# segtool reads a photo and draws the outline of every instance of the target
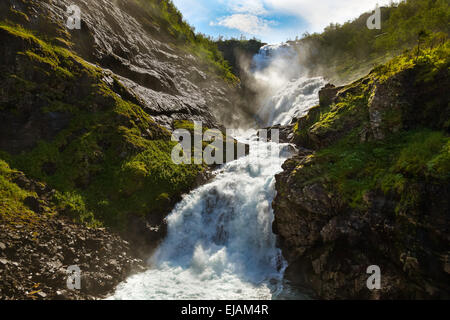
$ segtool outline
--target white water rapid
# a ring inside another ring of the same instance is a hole
[[[111,299],[213,299],[276,299],[286,295],[282,276],[287,265],[276,245],[276,236],[272,233],[273,212],[271,205],[275,195],[275,175],[281,171],[281,165],[290,155],[290,145],[258,141],[256,131],[246,131],[237,139],[250,145],[250,155],[222,166],[212,181],[185,196],[168,217],[168,235],[149,261],[150,268],[147,272],[133,276],[119,286]],[[276,59],[266,56],[268,48],[264,47],[255,58],[255,75],[262,81],[271,74],[278,82],[274,89],[275,95],[265,103],[261,110],[260,116],[267,124],[288,123],[292,118],[318,102],[318,91],[323,82],[322,79],[293,78],[294,74],[288,76],[292,79],[282,80],[286,75],[281,64],[283,60]],[[278,71],[284,73],[283,77],[276,75],[272,63],[277,64]]]
[[[305,115],[309,109],[318,103],[318,96],[320,89],[324,87],[326,83],[324,79],[320,77],[308,77],[304,67],[298,63],[298,50],[287,44],[278,44],[276,45],[267,45],[261,48],[259,54],[254,57],[252,67],[252,71],[258,88],[262,88],[260,94],[263,98],[262,105],[258,112],[258,117],[264,126],[270,126],[279,124],[284,125],[288,124],[295,118],[299,118]]]

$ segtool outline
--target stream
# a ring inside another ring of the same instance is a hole
[[[259,141],[256,130],[243,131],[235,138],[250,145],[250,155],[224,165],[216,171],[213,180],[186,195],[168,217],[168,236],[149,260],[150,269],[144,273],[135,275],[119,285],[111,299],[165,300],[169,299],[248,300],[307,298],[291,288],[282,278],[287,265],[276,243],[276,237],[271,230],[274,217],[271,205],[275,195],[275,175],[282,171],[281,165],[292,155],[292,147],[287,144]],[[264,46],[259,54],[255,56],[253,70],[256,79],[269,85],[271,89],[257,114],[267,125],[287,124],[294,118],[305,114],[309,108],[318,103],[318,91],[326,84],[322,78],[298,77],[299,71],[292,68],[295,53],[284,46]]]

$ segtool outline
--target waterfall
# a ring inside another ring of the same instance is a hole
[[[276,239],[272,231],[273,213],[271,204],[275,194],[274,175],[281,171],[281,165],[289,156],[290,145],[259,142],[255,132],[248,132],[246,137],[239,137],[239,140],[250,144],[252,151],[250,155],[225,165],[217,171],[214,180],[185,196],[168,217],[168,236],[150,260],[151,269],[145,273],[133,276],[117,288],[114,298],[121,299],[270,299],[280,291],[283,273],[286,266],[280,251],[276,246]],[[267,152],[269,146],[273,152]]]
[[[263,98],[262,105],[258,113],[258,118],[263,120],[263,126],[268,126],[280,124],[285,125],[289,124],[294,118],[299,118],[305,115],[309,109],[318,103],[318,96],[320,89],[326,85],[326,81],[321,77],[308,77],[305,67],[300,64],[298,55],[300,54],[297,49],[288,44],[280,44],[276,45],[267,45],[261,48],[259,53],[253,58],[252,71],[258,88],[262,91],[260,94]]]
[[[276,246],[276,236],[272,233],[273,212],[271,205],[275,195],[275,175],[282,171],[281,164],[292,155],[290,145],[259,141],[255,130],[245,132],[237,139],[250,145],[250,155],[225,165],[215,172],[215,178],[209,183],[197,189],[185,196],[168,217],[168,235],[149,261],[150,268],[147,272],[133,276],[119,286],[111,299],[276,299],[283,291],[283,275],[286,265],[280,250]],[[295,56],[288,48],[280,46],[276,48],[263,48],[255,58],[255,77],[263,81],[264,77],[272,77],[277,82],[273,86],[274,93],[262,106],[260,114],[268,124],[287,123],[291,118],[303,112],[318,102],[318,90],[324,81],[319,78],[309,79],[286,73],[284,64]],[[278,50],[282,54],[271,55],[270,50]]]

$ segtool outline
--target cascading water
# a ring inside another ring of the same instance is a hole
[[[272,233],[273,212],[271,206],[275,193],[275,175],[282,170],[281,165],[291,154],[292,147],[287,144],[258,141],[256,131],[247,131],[237,139],[250,145],[250,155],[225,165],[216,172],[216,177],[209,183],[186,195],[168,217],[168,235],[156,252],[149,260],[150,268],[147,272],[133,276],[119,286],[111,299],[271,299],[283,296],[283,275],[286,265],[280,250],[276,246],[276,236]],[[261,110],[260,115],[268,125],[287,122],[289,117],[305,111],[318,102],[318,87],[322,85],[323,79],[298,79],[281,83],[274,89],[278,94],[273,96],[273,101],[267,100]],[[267,48],[263,48],[260,54],[255,57],[255,77],[262,79],[273,71],[271,63],[281,63],[266,53]],[[290,54],[284,47],[280,47],[283,52]]]
[[[281,170],[281,165],[289,155],[289,145],[259,142],[254,132],[247,141],[253,150],[250,155],[225,165],[218,172],[214,180],[185,196],[168,218],[168,236],[150,260],[152,269],[143,274],[136,275],[120,286],[114,296],[115,298],[134,299],[269,299],[280,291],[280,286],[285,265],[280,250],[276,248],[276,239],[272,231],[273,214],[270,206],[275,194],[274,185],[274,175]],[[269,146],[274,152],[267,152]]]
[[[299,118],[305,115],[309,109],[318,103],[318,96],[319,92],[326,84],[325,80],[321,77],[316,77],[312,78],[308,77],[304,69],[298,62],[298,50],[287,44],[267,45],[261,48],[259,54],[254,57],[252,66],[252,70],[255,80],[263,91],[260,95],[264,96],[262,106],[258,112],[258,117],[264,126],[268,126],[280,124],[285,125],[289,124],[294,118]]]

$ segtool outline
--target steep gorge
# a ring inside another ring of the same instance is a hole
[[[264,80],[261,110],[252,114],[259,102],[249,100],[214,45],[205,37],[194,34],[170,1],[158,0],[47,0],[43,1],[7,0],[0,2],[0,42],[0,77],[0,299],[71,299],[107,297],[115,291],[113,298],[293,298],[286,288],[287,280],[302,292],[313,297],[331,299],[448,298],[449,268],[449,112],[448,41],[408,52],[372,70],[370,74],[344,87],[326,86],[323,77],[310,78],[295,58],[280,61],[287,68],[275,70],[280,79],[254,69],[248,81]],[[282,144],[259,143],[256,133],[248,130],[240,138],[253,148],[279,150],[279,155],[251,156],[234,161],[213,172],[205,165],[175,165],[171,159],[171,131],[179,128],[192,131],[192,120],[201,121],[206,128],[243,127],[256,119],[259,125],[281,129]],[[83,285],[80,292],[65,290],[66,268],[74,263],[83,269]],[[369,291],[366,286],[368,265],[381,266],[383,290]],[[67,6],[76,3],[82,11],[81,30],[67,30]],[[255,58],[256,65],[272,62],[271,52],[283,51],[283,46],[265,46]],[[261,45],[252,42],[251,51]],[[153,252],[150,263],[143,262]]]
[[[84,270],[93,270],[88,274],[80,297],[102,296],[128,275],[121,270],[141,270],[144,264],[139,258],[146,257],[165,235],[166,229],[164,218],[184,194],[208,179],[207,166],[175,165],[171,159],[171,129],[189,126],[186,120],[200,120],[206,128],[220,128],[236,119],[245,119],[245,115],[239,114],[239,85],[234,77],[226,73],[226,65],[209,46],[208,40],[196,35],[182,21],[178,12],[164,1],[50,1],[7,0],[0,3],[0,135],[1,181],[1,221],[3,233],[0,240],[2,289],[0,295],[4,298],[38,298],[73,297],[70,292],[57,293],[56,288],[65,288],[65,267],[78,262]],[[110,242],[112,229],[131,243],[116,241],[116,247],[125,249],[116,258],[111,250],[98,256],[98,243],[90,244],[93,236],[100,242]],[[68,6],[73,4],[81,9],[81,29],[69,30],[66,26]],[[71,220],[79,223],[81,241],[75,232],[67,235],[71,240],[59,236],[57,226],[67,224]],[[48,252],[39,247],[47,241],[46,234],[54,235],[51,254],[58,272],[47,266]],[[70,242],[84,256],[70,261],[67,257],[65,241]],[[106,234],[93,235],[87,227],[107,227]],[[36,254],[37,268],[26,262],[30,253]],[[31,274],[30,278],[18,286],[12,283]],[[103,272],[112,275],[117,267],[120,272],[114,276],[98,276]],[[140,268],[126,261],[140,260]],[[85,253],[96,259],[84,259]],[[44,283],[40,288],[32,287],[38,283]],[[232,113],[223,110],[237,110]]]

